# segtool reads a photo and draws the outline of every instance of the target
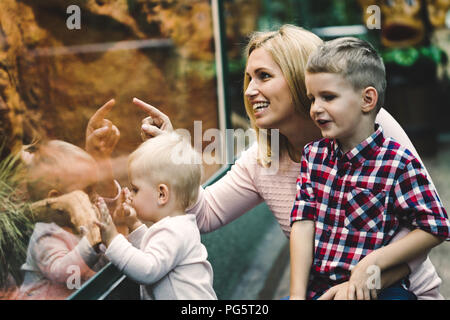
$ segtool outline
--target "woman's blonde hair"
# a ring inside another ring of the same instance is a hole
[[[277,31],[256,32],[251,35],[245,51],[247,60],[251,53],[256,49],[262,48],[269,53],[274,61],[280,68],[287,82],[290,89],[295,111],[304,116],[309,118],[309,112],[310,102],[306,95],[305,76],[306,65],[309,55],[323,42],[320,38],[311,32],[300,27],[287,24],[282,26]],[[258,162],[265,167],[269,166],[271,157],[270,134],[270,129],[267,133],[267,139],[260,139],[261,134],[260,130],[255,124],[255,119],[252,106],[244,94],[244,104],[252,126],[256,133],[258,141]],[[280,134],[280,153],[287,151],[288,142],[286,137]],[[244,92],[247,90],[250,80],[245,72],[244,79]]]
[[[150,185],[156,185],[162,183],[168,185],[174,193],[179,204],[184,208],[191,206],[197,200],[199,187],[201,182],[202,171],[201,158],[200,154],[193,149],[188,138],[174,132],[164,133],[148,140],[143,143],[129,156],[128,163],[128,171],[130,178],[143,178]]]

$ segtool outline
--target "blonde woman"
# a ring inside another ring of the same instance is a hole
[[[270,143],[256,143],[243,153],[225,176],[212,185],[200,190],[198,200],[187,212],[195,215],[201,232],[209,232],[217,229],[238,218],[263,201],[268,205],[286,236],[290,236],[290,213],[296,196],[296,180],[300,171],[301,151],[308,142],[321,138],[320,132],[308,115],[310,104],[307,98],[304,80],[305,67],[309,55],[323,41],[315,35],[302,28],[290,25],[284,25],[275,31],[253,33],[246,48],[247,60],[244,78],[244,100],[247,113],[257,134],[261,135],[261,129],[278,129],[280,138],[279,145],[278,169],[275,174],[267,169],[275,157],[271,153]],[[410,288],[419,299],[442,298],[429,295],[430,289],[437,287],[441,282],[428,258],[423,257],[406,265],[402,265],[382,275],[381,286],[388,286],[409,274]],[[158,135],[173,128],[168,117],[155,108],[135,98],[133,102],[151,116],[153,122],[143,121],[141,135],[147,138]],[[418,156],[411,142],[401,127],[383,107],[377,117],[377,123],[381,124],[386,135],[395,139]],[[332,287],[320,298],[325,299],[356,299],[355,295],[347,297],[347,282]]]

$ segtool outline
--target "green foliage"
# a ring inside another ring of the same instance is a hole
[[[347,25],[361,24],[362,13],[357,1],[348,1],[340,0],[336,1],[330,0],[280,0],[276,1],[266,0],[261,0],[263,5],[263,12],[258,22],[258,30],[268,30],[285,23],[291,23],[309,29],[319,27]]]
[[[11,275],[17,283],[21,282],[22,276],[20,271],[20,267],[25,261],[28,242],[30,236],[33,229],[33,224],[31,220],[31,211],[28,203],[20,199],[19,192],[19,186],[22,180],[19,156],[8,155],[6,158],[0,161],[0,287],[5,286],[8,275]]]
[[[393,63],[404,67],[408,67],[412,66],[421,60],[426,60],[431,61],[435,64],[443,63],[447,59],[446,54],[443,50],[433,45],[428,46],[402,48],[386,49],[382,54],[385,63]]]

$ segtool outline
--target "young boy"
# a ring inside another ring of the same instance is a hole
[[[384,137],[382,129],[375,121],[375,116],[383,104],[386,82],[383,62],[374,49],[367,42],[354,38],[340,38],[323,44],[308,60],[305,78],[307,93],[311,101],[310,115],[321,131],[324,139],[306,145],[303,152],[296,199],[291,215],[291,299],[316,299],[332,286],[349,280],[349,289],[357,292],[358,298],[376,298],[375,288],[369,286],[371,275],[378,270],[378,274],[392,267],[409,261],[449,238],[450,223],[438,196],[420,163],[410,152],[391,139]],[[389,243],[399,231],[401,225],[415,229],[399,241]]]
[[[110,261],[131,278],[141,284],[141,298],[158,300],[217,299],[213,286],[213,270],[207,259],[207,252],[201,241],[194,215],[185,214],[185,209],[196,201],[201,177],[201,165],[198,156],[189,143],[176,133],[172,132],[155,137],[145,142],[134,152],[130,155],[128,168],[130,183],[132,187],[132,194],[125,202],[123,206],[130,233],[127,240],[124,236],[118,233],[104,204],[99,203],[102,220],[100,224],[103,241],[107,247],[106,254]],[[146,223],[153,223],[149,228],[138,219]]]

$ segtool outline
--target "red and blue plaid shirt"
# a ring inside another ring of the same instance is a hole
[[[384,137],[381,126],[377,125],[376,131],[369,137],[344,155],[335,140],[323,139],[306,145],[302,155],[300,175],[297,180],[297,190],[296,199],[291,214],[291,224],[299,220],[315,220],[315,251],[308,291],[308,298],[318,297],[331,287],[349,279],[351,269],[364,257],[372,251],[388,244],[401,225],[421,229],[443,239],[449,239],[450,225],[446,212],[424,169],[414,156],[392,139]]]

